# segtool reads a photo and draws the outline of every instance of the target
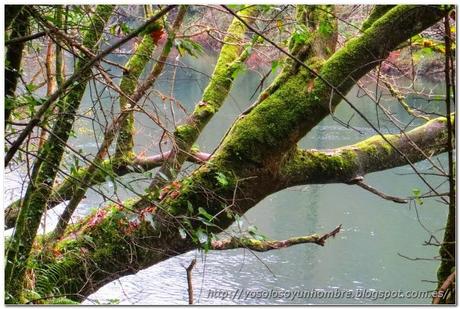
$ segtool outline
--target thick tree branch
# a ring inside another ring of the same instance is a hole
[[[356,144],[329,150],[296,150],[291,157],[287,158],[282,170],[286,187],[297,185],[324,183],[348,183],[357,177],[370,173],[400,166],[407,164],[406,160],[401,156],[380,136],[374,136]],[[425,159],[425,154],[432,156],[446,151],[447,140],[446,117],[438,117],[404,134],[388,134],[384,136],[389,140],[409,158],[413,163]],[[412,146],[409,140],[415,143],[424,153]]]
[[[125,161],[121,164],[117,162],[115,163],[108,159],[103,161],[99,166],[103,169],[98,169],[88,186],[92,186],[103,183],[107,180],[107,175],[113,175],[122,176],[131,173],[142,173],[161,166],[170,155],[170,151],[166,151],[162,153],[146,157],[142,156],[136,156],[129,161]],[[80,167],[69,177],[65,178],[61,183],[54,186],[47,203],[47,208],[51,209],[63,202],[69,200],[72,195],[81,183],[84,175],[88,173],[88,167]],[[5,229],[13,228],[18,215],[21,199],[19,199],[9,205],[4,211],[5,225]],[[203,152],[192,152],[187,161],[198,164],[208,161],[211,155]]]

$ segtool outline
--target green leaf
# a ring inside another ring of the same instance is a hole
[[[292,36],[292,40],[293,39],[295,43],[302,44],[304,44],[309,40],[310,36],[308,30],[305,25],[300,24],[296,24],[295,27],[294,32]]]
[[[196,234],[198,241],[202,244],[204,244],[208,242],[208,236],[202,229],[198,229],[196,232]]]
[[[193,214],[194,213],[194,209],[192,203],[189,201],[187,201],[187,207],[190,214]]]
[[[257,227],[253,225],[250,225],[248,228],[248,233],[252,234],[256,234],[257,232]]]
[[[26,85],[26,89],[30,92],[31,92],[35,91],[38,87],[39,86],[32,83],[30,83]]]
[[[174,40],[174,44],[179,53],[180,56],[182,57],[188,54],[195,58],[202,54],[204,51],[203,47],[198,43],[186,38],[183,39],[176,39]]]
[[[224,187],[226,187],[229,183],[227,178],[226,175],[221,172],[217,172],[215,177],[216,179],[219,183],[221,185]]]
[[[239,11],[243,9],[245,5],[237,4],[228,4],[227,6],[234,11]]]
[[[276,70],[280,64],[279,60],[273,60],[271,63],[271,72],[274,73],[275,73]]]
[[[213,219],[213,216],[209,214],[206,210],[201,207],[199,207],[198,210],[199,214],[201,215],[210,221]]]
[[[198,220],[204,224],[204,225],[212,227],[218,227],[217,225],[210,222],[205,218],[199,217],[198,216]]]
[[[260,234],[258,231],[257,227],[253,225],[252,225],[248,227],[248,232],[254,239],[259,240],[265,240],[266,238],[266,236]]]
[[[419,190],[421,189],[415,188],[411,191],[413,192],[415,201],[417,205],[422,206],[424,202],[423,201],[420,197],[421,195],[421,191]]]
[[[181,237],[181,239],[186,239],[187,235],[186,231],[182,228],[179,228],[179,233]]]
[[[172,39],[168,37],[168,38],[165,45],[165,52],[168,52],[169,53],[173,45],[173,41]]]
[[[144,216],[145,221],[149,222],[153,229],[156,229],[156,221],[155,223],[154,218],[152,214],[148,212],[146,212],[145,211]]]
[[[233,78],[231,79],[236,79],[239,73],[244,72],[246,68],[245,64],[241,62],[238,62],[234,64],[234,70],[231,76]]]
[[[235,221],[237,225],[240,230],[243,228],[244,223],[240,216],[237,213],[235,216]]]

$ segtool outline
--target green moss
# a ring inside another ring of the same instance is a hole
[[[240,64],[238,63],[238,59],[242,50],[241,41],[244,37],[246,31],[246,27],[242,22],[235,18],[234,18],[227,31],[228,35],[224,39],[225,43],[222,48],[210,81],[203,94],[202,100],[206,105],[206,114],[198,118],[203,120],[199,127],[203,127],[214,113],[218,110],[228,96],[233,80],[233,73]],[[257,6],[248,6],[237,14],[241,17],[252,16],[257,12]],[[193,115],[202,113],[202,106],[198,105],[194,111]]]
[[[306,86],[307,75],[307,71],[301,68],[298,74],[289,77],[279,89],[258,105],[247,115],[235,124],[231,132],[227,137],[223,144],[217,160],[228,162],[232,161],[236,165],[251,163],[258,165],[263,165],[263,160],[268,157],[269,149],[276,149],[281,152],[291,145],[290,136],[302,117],[308,116],[312,117],[313,110]]]
[[[126,70],[120,83],[120,88],[124,94],[129,97],[132,96],[138,83],[139,78],[147,65],[154,50],[155,45],[150,35],[145,35],[139,44],[136,49],[134,55],[132,55],[125,66]],[[123,160],[127,154],[131,154],[134,144],[134,118],[133,113],[131,110],[128,115],[121,125],[121,128],[118,135],[116,146],[115,159],[119,161]],[[126,110],[131,104],[129,100],[124,96],[120,96],[119,102],[120,102],[120,111]]]
[[[80,303],[64,297],[60,297],[56,298],[52,298],[44,302],[44,304],[57,305],[79,305]]]
[[[195,140],[199,133],[197,129],[197,128],[190,124],[186,124],[178,126],[177,126],[174,133],[176,140],[181,141],[187,143],[192,142]]]
[[[320,183],[325,180],[329,180],[337,178],[351,178],[351,176],[356,170],[357,164],[356,160],[357,156],[353,150],[345,150],[328,154],[328,153],[312,150],[296,150],[287,160],[282,169],[282,173],[290,177],[302,179],[307,184],[311,179],[318,183]]]
[[[375,5],[369,16],[367,20],[363,23],[362,28],[363,31],[367,30],[371,25],[386,13],[395,6],[393,5]]]

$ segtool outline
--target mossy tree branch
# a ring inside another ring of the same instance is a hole
[[[371,25],[385,14],[395,6],[393,5],[375,5],[372,10],[369,16],[363,23],[361,28],[363,32],[364,31],[367,30]]]
[[[251,170],[276,164],[302,138],[313,128],[336,108],[343,96],[353,87],[354,83],[367,73],[381,61],[386,58],[393,48],[442,18],[445,10],[440,7],[426,6],[396,6],[374,23],[364,34],[351,40],[324,63],[317,72],[322,78],[312,76],[311,71],[301,67],[295,75],[291,76],[271,95],[234,124],[230,133],[220,146],[219,154],[215,154],[215,159],[220,164],[231,165],[234,170]],[[332,85],[336,88],[332,90],[328,84]],[[343,95],[336,95],[337,90]],[[312,64],[307,59],[307,64]]]
[[[295,150],[286,160],[281,170],[282,177],[287,187],[298,185],[336,183],[348,183],[369,173],[385,170],[407,164],[406,160],[380,136],[374,136],[358,143],[330,150]],[[404,134],[390,134],[384,135],[394,146],[407,155],[412,162],[424,160],[427,156],[432,156],[446,151],[447,138],[446,117],[438,117]],[[423,152],[414,147],[411,143],[416,144]]]
[[[196,105],[194,110],[185,123],[178,126],[173,134],[174,138],[174,148],[166,162],[162,166],[151,183],[150,188],[159,188],[166,184],[165,176],[170,179],[174,179],[174,175],[179,171],[186,158],[190,156],[191,150],[193,145],[206,125],[222,106],[230,91],[234,80],[234,72],[240,67],[242,60],[241,58],[245,51],[241,42],[244,38],[247,29],[238,19],[234,18],[228,28],[220,54],[209,82],[203,93],[201,101]],[[258,12],[257,6],[250,6],[240,11],[238,15],[250,21],[254,21],[247,18],[256,16]]]
[[[132,109],[129,108],[130,111],[126,111],[127,107],[131,105],[127,97],[132,96],[138,83],[139,77],[150,60],[155,47],[155,43],[150,35],[144,35],[140,43],[138,44],[134,53],[130,58],[125,66],[126,70],[123,73],[123,77],[120,83],[120,89],[126,95],[121,95],[119,99],[120,111],[123,112],[128,113],[122,124],[117,138],[115,155],[114,157],[120,164],[127,159],[133,156],[132,149],[133,149],[134,127],[134,117]],[[147,14],[147,17],[151,17],[153,14]]]
[[[129,117],[133,117],[132,113],[124,109],[127,107],[131,110],[131,101],[128,105],[123,107],[118,117],[106,130],[103,141],[94,159],[88,167],[85,174],[82,179],[81,183],[78,185],[63,213],[61,215],[55,230],[53,233],[53,242],[61,237],[73,213],[83,198],[95,175],[101,169],[100,165],[103,161],[108,152],[109,148],[117,133],[121,134],[127,132],[120,132],[120,129],[124,128]],[[167,43],[164,47],[160,57],[160,61],[156,63],[147,79],[148,87],[142,84],[137,87],[136,91],[133,95],[134,98],[139,98],[144,94],[144,90],[152,87],[164,68],[164,63],[168,56],[171,50]],[[179,29],[182,23],[184,17],[187,10],[187,6],[181,6],[178,13],[169,36],[169,40],[173,41],[176,33]],[[133,132],[129,132],[130,136]],[[134,86],[131,90],[134,91]],[[125,140],[123,142],[130,142]],[[153,44],[153,39],[151,43]]]
[[[90,186],[98,185],[107,181],[107,175],[123,176],[132,173],[142,173],[161,166],[170,155],[170,150],[159,154],[145,157],[138,155],[120,163],[111,159],[107,159],[101,162],[92,179],[87,185]],[[80,167],[71,173],[71,177],[67,177],[60,183],[53,186],[51,194],[47,202],[47,208],[51,209],[63,202],[69,200],[83,180],[83,178],[88,172],[88,167]],[[9,205],[4,211],[5,225],[5,229],[13,228],[17,218],[22,199],[19,199]],[[198,152],[192,151],[191,155],[187,158],[187,161],[199,164],[207,161],[210,157],[210,153]]]
[[[294,237],[284,240],[259,240],[248,237],[234,237],[226,239],[212,241],[211,246],[212,250],[225,250],[243,248],[255,251],[262,252],[290,247],[296,245],[309,243],[324,246],[327,239],[331,237],[335,237],[340,231],[342,225],[340,225],[330,232],[322,235],[314,234],[306,236]]]

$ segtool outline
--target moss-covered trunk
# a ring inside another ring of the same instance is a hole
[[[15,229],[7,248],[7,262],[5,270],[6,302],[16,302],[21,296],[26,265],[42,216],[46,208],[46,204],[59,167],[60,162],[75,119],[75,115],[86,88],[86,83],[82,82],[74,85],[66,97],[59,103],[59,112],[63,114],[56,122],[48,139],[39,151],[37,160],[34,165],[31,178],[15,225]],[[97,47],[107,21],[111,15],[115,6],[101,5],[96,8],[95,16],[90,28],[86,33],[83,41],[84,45],[93,48]],[[76,70],[84,66],[89,57],[83,55],[77,62]],[[82,80],[89,80],[92,71],[88,70],[83,73]]]
[[[6,50],[5,65],[5,98],[6,96],[5,105],[5,124],[9,120],[11,112],[14,108],[14,98],[18,80],[20,75],[21,63],[25,42],[17,42],[9,45]],[[25,10],[21,9],[18,14],[13,23],[10,38],[13,39],[25,36],[28,32],[29,18],[29,13]],[[22,6],[14,6],[16,11],[17,9]],[[9,13],[15,13],[6,11]]]

